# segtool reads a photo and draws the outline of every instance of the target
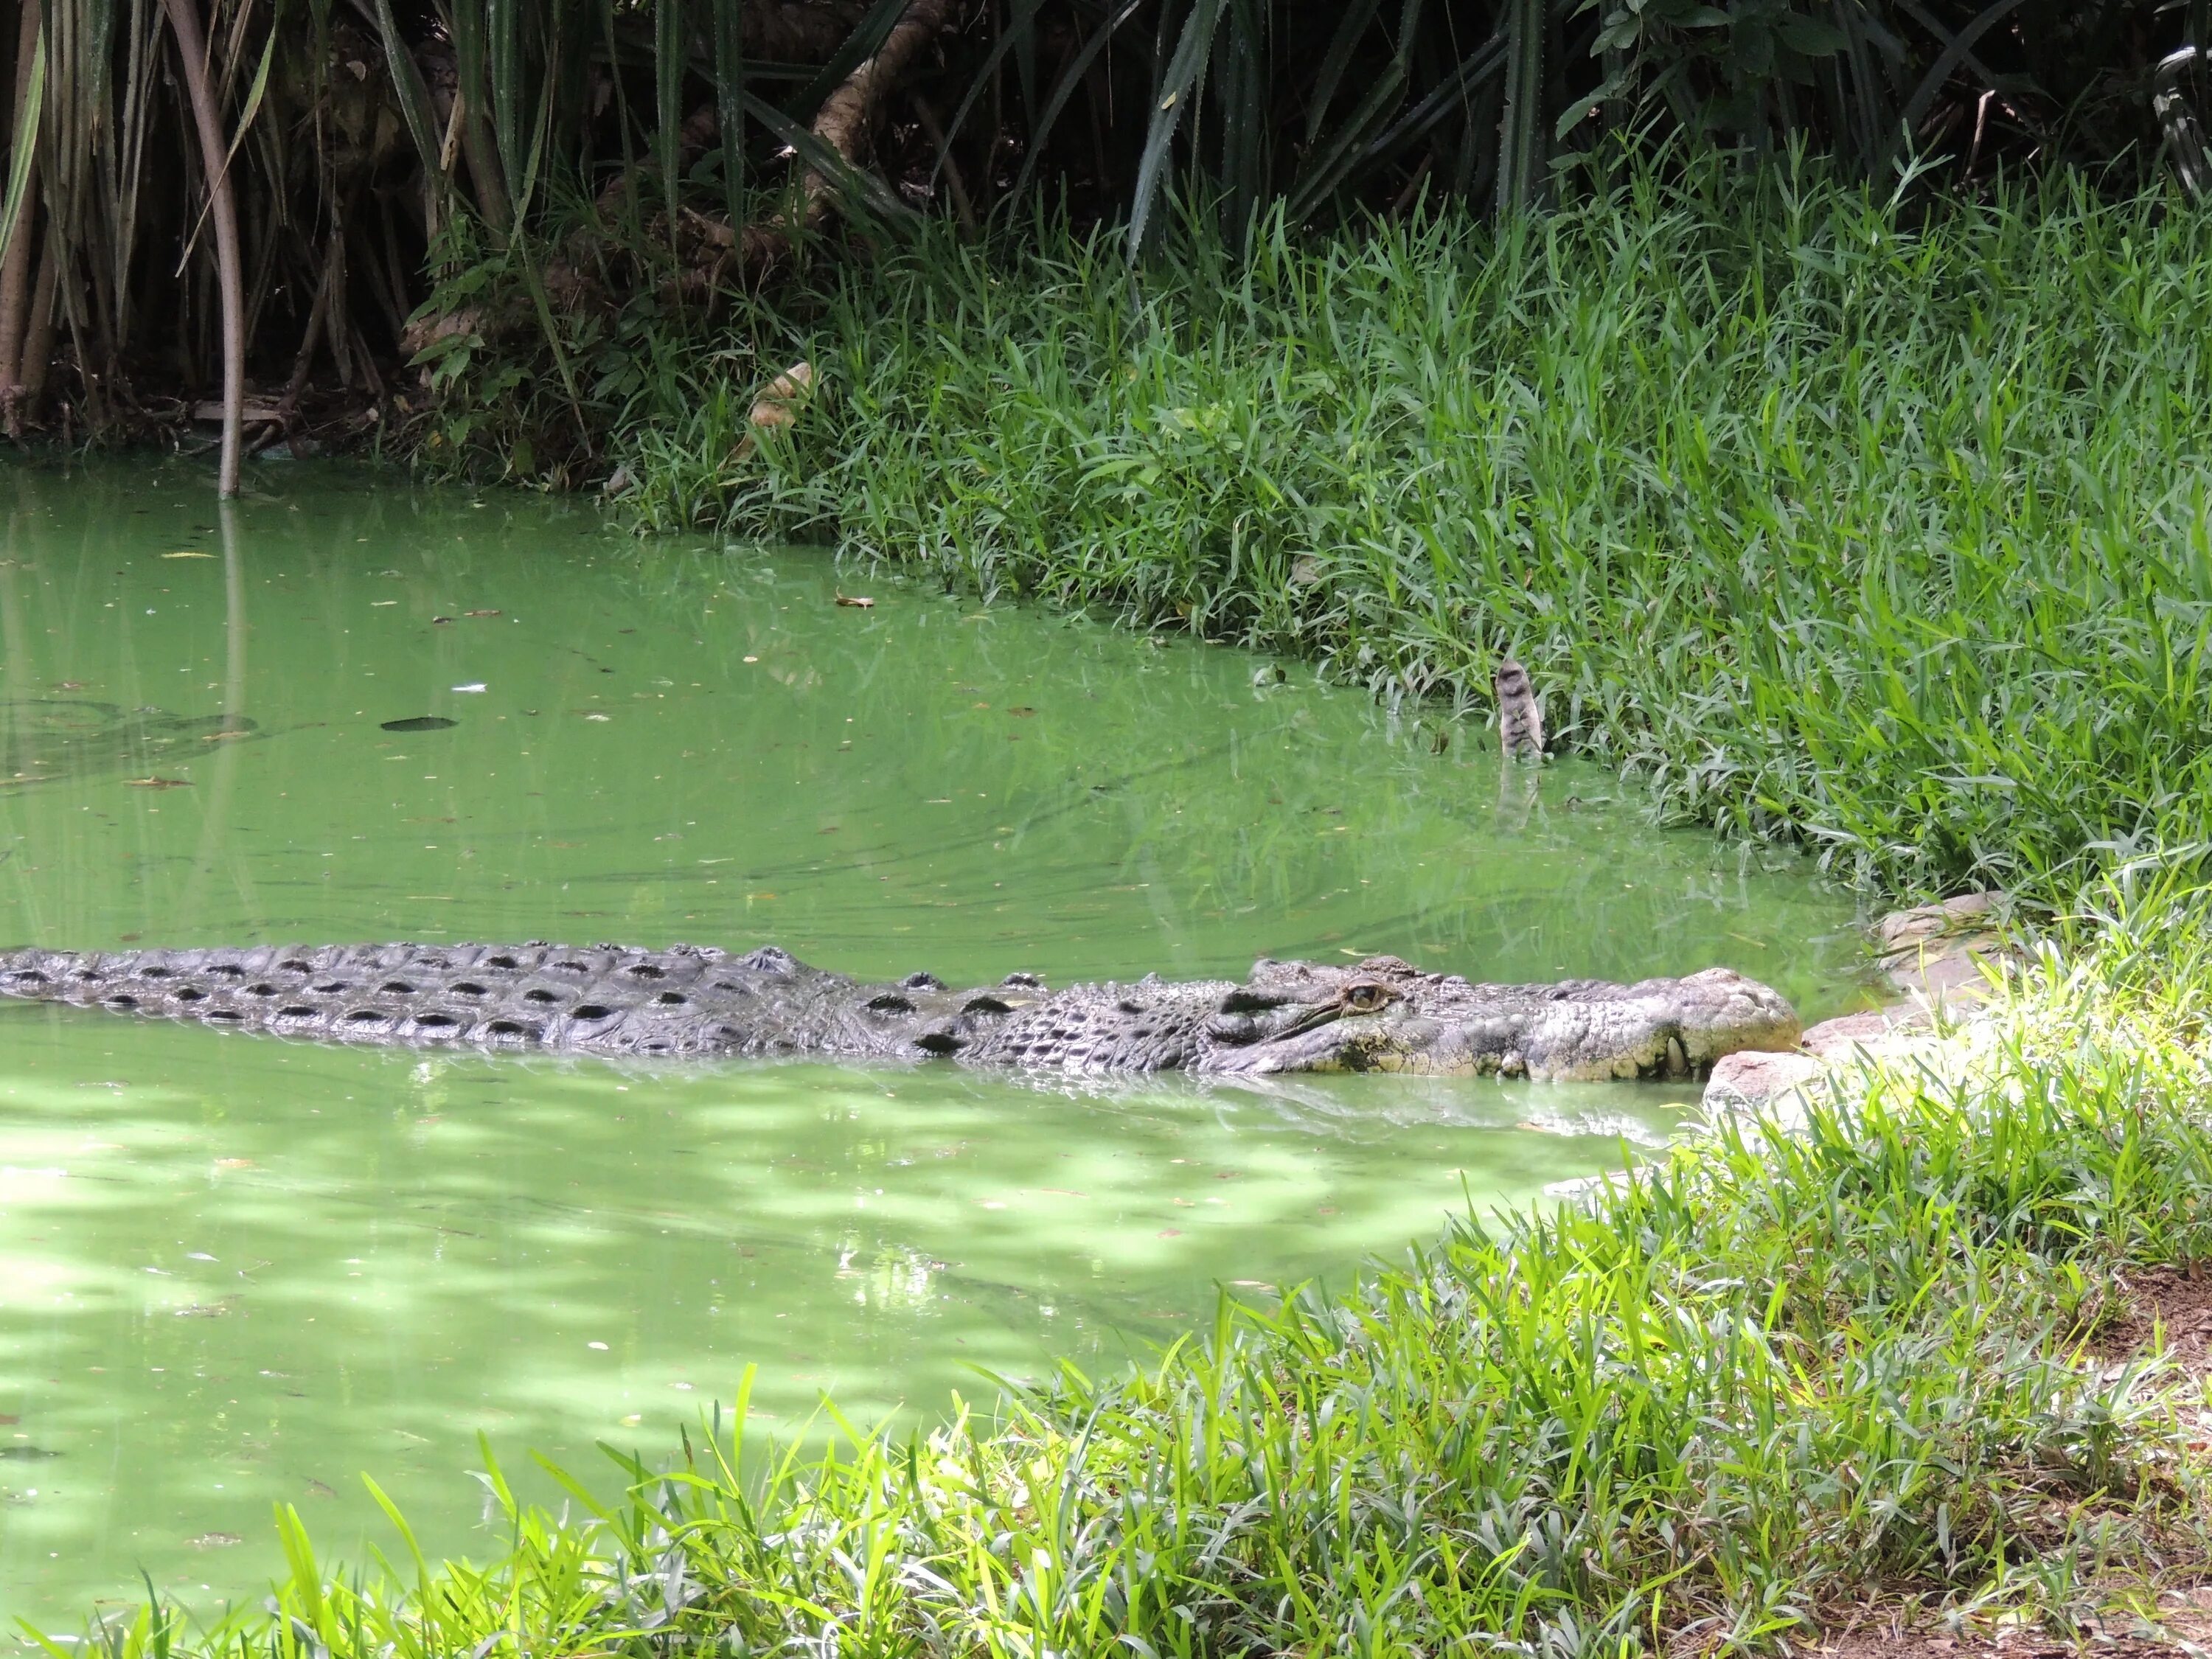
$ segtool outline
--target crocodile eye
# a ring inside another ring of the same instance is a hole
[[[1346,1009],[1355,1013],[1370,1013],[1379,1011],[1398,999],[1399,994],[1394,988],[1381,981],[1373,980],[1354,981],[1345,988],[1341,1000]]]

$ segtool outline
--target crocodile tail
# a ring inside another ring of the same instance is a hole
[[[750,958],[724,969],[722,951],[684,946],[654,952],[609,945],[579,950],[534,942],[521,945],[388,944],[161,950],[82,953],[30,950],[0,953],[0,994],[302,1038],[408,1047],[459,1046],[661,1055],[741,1052],[752,1039],[746,1026],[730,1024],[735,1005],[770,968]],[[764,1029],[755,1047],[776,1051],[775,1031]],[[802,971],[781,953],[777,980]],[[781,1048],[824,1046],[791,1041]]]
[[[21,948],[0,952],[0,995],[37,1000],[71,1000],[70,989],[81,982],[79,977],[88,960],[82,953],[49,951],[37,948]]]
[[[301,1021],[312,1012],[288,994],[334,967],[358,969],[380,966],[395,946],[276,946],[207,949],[148,949],[101,952],[21,949],[0,953],[0,996],[57,1002],[127,1014],[175,1018],[246,1030],[276,1030]]]

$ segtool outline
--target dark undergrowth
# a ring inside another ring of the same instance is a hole
[[[1764,1650],[1872,1596],[1916,1595],[1962,1620],[2028,1617],[2064,1634],[2203,1572],[2212,1551],[2205,1388],[2147,1353],[2117,1360],[2095,1350],[2125,1268],[2212,1255],[2212,1155],[2203,1025],[2212,958],[2205,896],[2172,890],[2115,909],[2099,954],[2074,964],[2048,955],[1959,1078],[1857,1078],[1800,1124],[1733,1123],[1582,1198],[1521,1217],[1474,1219],[1337,1301],[1303,1293],[1274,1308],[1235,1308],[1144,1372],[1097,1380],[1076,1373],[908,1441],[852,1435],[824,1452],[776,1456],[719,1418],[663,1470],[621,1458],[612,1481],[567,1480],[579,1507],[562,1522],[508,1504],[510,1552],[483,1567],[400,1561],[360,1579],[326,1574],[291,1512],[280,1513],[294,1568],[270,1606],[210,1632],[149,1609],[99,1634],[109,1654],[428,1658],[461,1654],[1178,1655],[1484,1652],[1568,1656]]]
[[[2002,884],[2060,907],[2113,857],[2212,838],[2212,547],[2204,469],[2212,434],[2212,249],[2206,219],[2160,194],[2112,204],[2064,183],[1952,204],[1922,222],[1856,188],[1692,172],[1497,232],[1462,218],[1310,242],[1265,234],[1248,264],[1198,230],[1133,282],[1115,246],[1032,235],[1005,250],[936,236],[706,337],[633,316],[590,361],[581,417],[611,435],[622,496],[646,525],[822,541],[965,584],[1310,658],[1383,696],[1437,697],[1486,713],[1491,667],[1506,651],[1529,664],[1558,741],[1640,776],[1666,817],[1811,843],[1842,873],[1903,894]],[[817,392],[791,427],[748,433],[747,413],[768,379],[802,357],[817,369]],[[481,373],[516,374],[507,358],[450,378],[465,447],[495,437],[471,391]],[[551,368],[520,381],[566,406]]]

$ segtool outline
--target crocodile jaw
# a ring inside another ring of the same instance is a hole
[[[1553,1082],[1703,1078],[1723,1056],[1741,1051],[1781,1052],[1796,1048],[1802,1026],[1789,1002],[1771,988],[1723,968],[1682,977],[1618,987],[1578,982],[1559,988],[1492,987],[1431,975],[1408,984],[1405,1001],[1373,1014],[1348,1014],[1242,1048],[1207,1054],[1203,1069],[1253,1073],[1394,1072],[1427,1075],[1497,1076]]]

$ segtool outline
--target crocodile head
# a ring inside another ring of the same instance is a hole
[[[1352,967],[1261,959],[1246,981],[1220,996],[1206,1022],[1200,1069],[1235,1073],[1392,1071],[1434,1074],[1491,1074],[1555,1081],[1701,1077],[1729,1053],[1790,1050],[1801,1036],[1798,1017],[1778,993],[1723,968],[1626,986],[1588,980],[1540,986],[1498,986],[1420,970],[1395,957],[1375,957]]]

